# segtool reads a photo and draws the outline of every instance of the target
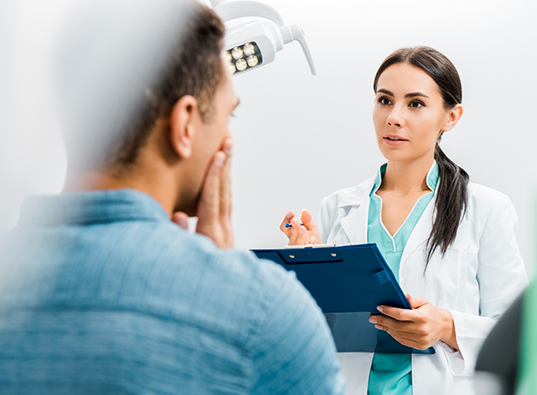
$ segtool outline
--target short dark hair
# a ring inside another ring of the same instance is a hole
[[[133,164],[158,120],[169,115],[175,103],[184,95],[193,95],[197,100],[200,114],[204,122],[210,121],[214,111],[213,107],[214,95],[222,81],[224,69],[222,59],[225,28],[221,19],[209,8],[195,1],[159,0],[155,6],[161,6],[160,13],[144,15],[144,10],[140,11],[136,19],[127,12],[126,18],[133,19],[124,31],[116,25],[118,18],[105,15],[112,4],[122,11],[129,2],[103,0],[100,10],[92,4],[71,21],[70,27],[64,34],[65,39],[60,50],[58,74],[60,107],[64,116],[64,134],[70,168],[80,171],[99,169],[121,171]],[[105,79],[96,71],[78,66],[89,58],[96,69],[117,69]],[[140,47],[129,52],[129,60],[117,54],[125,46]],[[101,48],[108,45],[106,37],[117,41],[107,50]],[[81,81],[88,78],[92,80],[80,89]],[[87,53],[94,49],[97,59],[91,58]],[[98,33],[101,41],[97,44],[92,43]],[[166,14],[166,10],[174,11],[172,16]],[[101,25],[105,33],[97,31]],[[119,95],[113,90],[124,90]],[[153,10],[147,1],[147,10]],[[81,24],[86,26],[85,32]]]
[[[215,93],[222,80],[223,69],[222,62],[223,39],[225,30],[223,23],[214,11],[203,5],[196,3],[199,10],[191,22],[191,26],[185,35],[180,47],[156,88],[147,91],[148,100],[147,105],[133,125],[131,130],[121,142],[121,148],[117,149],[116,162],[120,165],[128,165],[133,163],[140,149],[144,144],[150,132],[158,119],[169,115],[175,103],[182,97],[186,95],[191,95],[197,99],[200,115],[205,122],[211,121],[214,110],[213,101]]]

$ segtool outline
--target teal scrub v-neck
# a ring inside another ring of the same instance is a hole
[[[370,203],[368,217],[368,243],[376,243],[380,251],[399,282],[399,270],[401,257],[407,242],[414,228],[425,209],[433,198],[438,182],[438,167],[435,161],[427,174],[426,181],[432,192],[425,194],[418,199],[404,222],[392,238],[382,222],[382,199],[376,193],[380,186],[388,164],[383,164],[379,170],[375,184],[370,193]],[[374,356],[369,377],[368,395],[412,395],[412,373],[411,354],[394,354],[376,353]]]

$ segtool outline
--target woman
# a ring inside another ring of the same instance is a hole
[[[302,226],[293,212],[288,212],[279,228],[289,237],[289,244],[326,243],[345,244],[376,243],[406,293],[413,310],[405,310],[379,305],[382,315],[372,316],[370,321],[377,329],[386,331],[403,345],[423,350],[433,345],[437,353],[430,355],[347,353],[339,355],[350,393],[367,394],[472,394],[471,375],[481,343],[501,314],[527,284],[525,269],[515,239],[516,213],[507,196],[486,187],[470,183],[468,174],[445,155],[439,145],[441,136],[456,125],[463,113],[461,82],[456,69],[444,55],[429,47],[400,48],[385,59],[376,74],[373,85],[376,96],[373,117],[378,145],[387,162],[380,169],[377,176],[355,187],[338,191],[323,200],[318,228],[307,209],[301,213]]]

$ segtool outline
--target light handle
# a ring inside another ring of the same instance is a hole
[[[313,75],[316,75],[316,68],[311,54],[304,34],[301,26],[297,24],[292,25],[280,27],[284,44],[294,41],[298,41],[301,46],[311,71]]]
[[[213,9],[224,22],[225,22],[235,19],[246,17],[258,17],[268,19],[274,22],[280,27],[284,26],[285,24],[280,14],[272,7],[263,3],[252,1],[239,1],[227,2],[223,0],[211,0],[213,7]]]

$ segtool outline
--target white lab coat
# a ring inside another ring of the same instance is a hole
[[[439,342],[434,346],[436,353],[432,355],[412,354],[412,379],[414,395],[451,394],[464,395],[473,393],[472,373],[481,344],[500,316],[528,283],[526,272],[515,238],[517,218],[514,208],[508,197],[487,187],[471,183],[468,187],[468,204],[456,238],[443,257],[437,250],[424,273],[426,244],[432,228],[435,199],[430,202],[415,227],[402,254],[399,271],[399,281],[404,292],[414,296],[421,296],[435,305],[449,310],[453,316],[459,351],[455,351],[443,342]],[[373,178],[357,186],[338,191],[324,199],[321,206],[319,224],[323,242],[341,245],[367,243],[369,194],[375,182]],[[338,353],[342,370],[347,382],[348,394],[367,395],[369,372],[374,353]]]

